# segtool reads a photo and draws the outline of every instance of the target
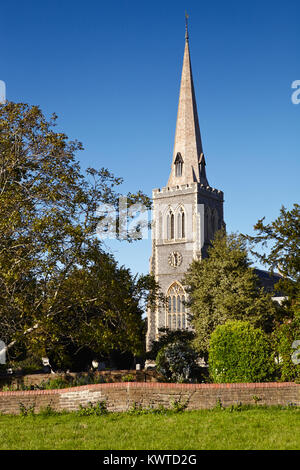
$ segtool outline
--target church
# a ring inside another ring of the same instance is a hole
[[[148,326],[146,343],[149,350],[152,342],[158,338],[159,328],[168,328],[172,330],[189,328],[186,306],[187,295],[181,281],[193,259],[200,260],[207,256],[207,249],[216,231],[225,226],[223,209],[224,195],[222,191],[210,186],[206,172],[206,162],[203,149],[197,110],[190,55],[188,28],[186,23],[185,43],[173,154],[168,182],[165,187],[153,190],[152,233],[152,252],[150,260],[150,272],[154,277],[167,301],[165,306],[157,306],[156,310],[149,309],[147,313]],[[274,287],[282,275],[255,268],[254,270],[262,287],[268,292],[273,293],[273,300],[281,303],[284,298],[284,294],[276,291]]]
[[[187,314],[185,305],[186,293],[182,284],[181,280],[193,259],[201,260],[206,256],[209,242],[214,236],[215,231],[220,229],[224,224],[223,210],[224,196],[222,191],[210,186],[206,172],[206,164],[200,132],[190,56],[188,28],[186,23],[185,44],[179,98],[174,146],[169,178],[166,186],[160,189],[153,189],[152,238],[152,254],[150,260],[150,273],[154,276],[167,300],[167,307],[157,307],[157,311],[148,311],[147,347],[157,338],[159,328],[175,329],[188,328]]]

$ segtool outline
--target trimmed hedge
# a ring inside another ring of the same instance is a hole
[[[269,340],[265,333],[259,328],[255,328],[248,322],[230,320],[224,324],[217,327],[212,334],[210,339],[209,358],[209,369],[210,375],[215,383],[259,382],[264,382],[271,381],[274,377],[276,370],[273,351]]]

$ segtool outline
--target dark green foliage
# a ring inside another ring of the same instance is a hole
[[[186,410],[186,409],[188,405],[188,400],[182,403],[180,398],[179,400],[175,400],[170,403],[170,408],[167,408],[162,405],[160,405],[156,407],[151,406],[143,409],[142,405],[137,405],[136,401],[134,403],[127,413],[131,415],[141,415],[154,414],[163,415],[176,413],[180,413]]]
[[[132,406],[128,411],[127,413],[130,415],[139,415],[156,414],[160,415],[161,414],[166,415],[169,410],[162,405],[160,405],[157,407],[151,407],[143,408],[142,405],[138,405],[135,401]]]
[[[260,285],[259,280],[250,265],[245,244],[241,237],[234,234],[228,235],[222,230],[217,232],[211,246],[208,250],[208,257],[200,261],[193,261],[185,277],[184,281],[189,293],[190,300],[189,305],[191,321],[196,335],[194,342],[196,349],[203,357],[207,358],[210,336],[217,326],[223,324],[228,320],[247,320],[257,327],[261,327],[264,331],[269,332],[273,330],[279,307],[271,298],[271,294],[267,294]]]
[[[73,387],[81,386],[90,384],[105,383],[105,379],[101,376],[94,375],[80,375],[73,377],[68,375],[60,377],[54,379],[50,379],[41,383],[37,388],[40,389],[57,389]]]
[[[146,299],[154,284],[149,276],[133,277],[127,269],[118,266],[113,257],[105,253],[96,231],[104,216],[99,207],[104,204],[110,206],[114,215],[119,205],[120,194],[115,190],[123,181],[104,168],[97,170],[89,168],[84,175],[76,158],[77,153],[83,149],[81,143],[69,140],[66,134],[55,129],[57,116],[47,119],[38,106],[10,102],[0,106],[0,318],[0,337],[8,346],[8,360],[23,360],[32,356],[41,358],[47,356],[60,368],[69,368],[74,365],[73,356],[88,348],[93,355],[110,354],[113,349],[134,354],[142,353],[144,349],[144,326],[140,301]],[[152,206],[149,198],[139,191],[126,197],[128,207],[139,202],[147,207]],[[134,233],[126,233],[119,237],[128,241],[135,239]]]
[[[248,322],[236,321],[226,321],[225,325],[219,325],[211,335],[209,353],[209,368],[210,374],[214,382],[219,383],[254,382],[264,382],[273,380],[276,372],[273,350],[268,337],[261,329],[255,328]]]
[[[292,354],[296,355],[296,349],[292,347],[295,340],[300,340],[300,318],[296,318],[277,326],[272,336],[277,361],[280,374],[280,381],[300,381],[300,364],[295,364],[292,360]],[[297,350],[300,350],[299,345]]]
[[[191,344],[191,343],[195,336],[194,332],[187,330],[171,330],[167,328],[159,328],[159,338],[157,341],[153,341],[151,345],[151,349],[146,354],[146,359],[155,360],[159,351],[164,347],[169,344],[176,342],[181,342],[185,344]]]
[[[66,375],[62,375],[61,377],[51,378],[51,374],[49,379],[43,381],[38,385],[25,385],[21,379],[16,385],[5,385],[2,387],[2,391],[15,391],[38,390],[48,390],[75,387],[91,384],[96,384],[107,383],[104,377],[100,375],[99,376],[91,374],[86,375],[80,375],[76,376]]]
[[[296,315],[300,316],[300,204],[294,204],[292,209],[288,210],[282,205],[279,217],[274,221],[268,224],[263,223],[265,218],[260,219],[254,227],[256,234],[255,236],[244,236],[250,243],[252,248],[251,253],[257,257],[261,263],[269,267],[270,271],[279,271],[283,277],[279,282],[277,288],[285,293],[289,298],[285,307]],[[258,251],[256,245],[262,247],[264,251]]]
[[[99,416],[106,415],[108,412],[107,408],[106,403],[105,401],[101,401],[94,404],[91,402],[86,406],[81,405],[80,403],[79,408],[77,412],[78,416]]]
[[[187,344],[180,342],[176,342],[165,345],[158,353],[156,360],[157,371],[164,376],[165,380],[172,382],[190,382],[194,372],[197,368],[196,359],[197,359],[197,355],[193,349]]]

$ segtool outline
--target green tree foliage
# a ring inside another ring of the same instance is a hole
[[[112,256],[99,251],[93,247],[93,252],[86,253],[86,260],[83,267],[73,267],[61,287],[60,304],[60,311],[58,315],[50,315],[45,320],[31,335],[30,352],[43,351],[51,358],[51,363],[62,367],[67,365],[74,369],[83,350],[88,358],[98,357],[106,359],[115,351],[121,353],[130,352],[135,355],[142,355],[144,351],[145,325],[142,319],[144,300],[148,298],[148,292],[153,290],[156,286],[151,276],[133,277],[128,269],[118,266]]]
[[[167,345],[174,343],[178,343],[179,342],[184,344],[191,345],[192,341],[195,337],[194,332],[189,330],[171,330],[167,328],[159,328],[159,336],[158,340],[152,342],[150,350],[146,354],[146,358],[150,360],[156,360],[157,355],[159,351]]]
[[[265,218],[260,219],[254,227],[257,234],[254,236],[244,236],[250,243],[252,248],[251,253],[257,257],[261,263],[268,266],[271,271],[278,270],[283,277],[278,284],[278,289],[282,290],[289,298],[286,308],[291,308],[292,312],[300,317],[300,204],[294,204],[292,209],[288,210],[282,205],[279,217],[274,221],[268,224],[263,223]],[[257,251],[257,245],[263,250]]]
[[[294,341],[300,340],[300,318],[296,317],[292,320],[289,320],[277,326],[272,336],[273,343],[280,374],[280,381],[289,381],[300,380],[300,364],[296,364],[292,359],[295,354],[297,357],[297,352],[300,348],[293,348]]]
[[[190,320],[196,334],[194,344],[199,353],[207,358],[210,336],[217,326],[224,323],[228,320],[247,320],[257,327],[261,327],[267,332],[272,331],[277,313],[279,307],[271,300],[271,294],[267,294],[260,285],[258,278],[250,266],[244,241],[235,234],[227,235],[222,229],[216,235],[208,252],[208,257],[200,261],[193,261],[185,277],[184,282],[189,293],[189,299]]]
[[[188,345],[180,341],[176,341],[165,346],[158,352],[156,360],[157,371],[164,376],[167,381],[174,382],[190,382],[194,372],[197,368],[196,360],[197,356],[194,350]]]
[[[57,347],[64,334],[68,341],[78,341],[79,331],[83,332],[84,344],[95,344],[97,340],[105,348],[110,343],[124,349],[125,341],[132,350],[138,350],[140,340],[134,337],[141,329],[141,320],[134,325],[141,313],[137,304],[138,297],[137,290],[147,284],[149,280],[133,280],[127,270],[118,268],[115,262],[103,252],[101,243],[95,235],[97,224],[103,220],[103,215],[99,215],[98,208],[100,204],[108,204],[117,208],[119,195],[115,188],[122,183],[122,179],[114,177],[107,169],[88,169],[84,176],[74,155],[83,148],[78,141],[69,141],[66,135],[55,130],[56,116],[47,121],[39,107],[22,104],[8,103],[0,106],[0,331],[0,337],[11,347],[22,343],[22,347],[39,348],[42,343]],[[140,192],[128,195],[129,205],[140,203],[150,205],[149,199]],[[129,324],[125,334],[125,323]],[[132,240],[131,233],[126,238]],[[130,298],[132,292],[137,295]],[[124,294],[124,303],[120,300]],[[78,347],[84,346],[79,342]]]
[[[274,378],[275,368],[274,356],[269,338],[261,329],[255,328],[248,322],[228,320],[224,325],[219,325],[211,335],[209,353],[209,368],[210,374],[214,382],[219,383],[254,382],[263,382],[272,380]]]

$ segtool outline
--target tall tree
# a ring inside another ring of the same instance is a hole
[[[250,242],[251,252],[258,260],[269,268],[271,272],[278,270],[283,277],[279,282],[278,288],[283,290],[288,297],[288,303],[294,313],[300,317],[300,204],[294,204],[292,209],[288,210],[282,205],[279,217],[274,221],[268,224],[264,223],[265,218],[260,219],[254,226],[257,235],[252,236],[243,236]]]
[[[46,355],[51,358],[51,363],[59,367],[67,366],[74,368],[83,351],[90,356],[108,358],[115,350],[122,354],[130,352],[134,355],[142,355],[144,351],[145,326],[142,318],[144,301],[148,299],[150,292],[154,292],[156,285],[152,277],[148,276],[132,276],[129,270],[124,267],[119,267],[112,256],[102,251],[99,246],[94,246],[85,255],[85,261],[81,267],[73,266],[61,286],[61,292],[56,307],[56,315],[50,315],[30,335],[30,342],[27,346],[27,357],[29,352],[36,356]]]
[[[208,257],[200,261],[193,261],[185,277],[184,282],[189,293],[189,300],[190,320],[196,334],[194,345],[203,356],[207,357],[210,337],[215,328],[229,320],[246,320],[251,322],[254,326],[261,327],[267,332],[272,331],[277,311],[277,307],[271,298],[271,294],[267,294],[261,286],[257,277],[250,265],[245,245],[240,236],[233,234],[227,235],[224,230],[217,232],[211,246],[208,250]]]
[[[117,208],[119,194],[116,189],[122,182],[122,178],[117,178],[106,169],[88,169],[86,175],[82,174],[79,164],[76,160],[76,153],[83,149],[81,143],[69,140],[65,134],[55,131],[56,116],[46,119],[39,107],[22,104],[9,103],[0,106],[0,309],[0,338],[11,346],[20,341],[30,344],[34,337],[33,332],[47,330],[47,323],[61,325],[60,319],[67,313],[69,304],[66,300],[66,287],[72,276],[75,283],[76,274],[83,276],[91,254],[98,252],[100,259],[106,260],[101,254],[99,240],[95,237],[97,226],[104,219],[98,210],[100,204],[106,204]],[[151,201],[142,193],[128,194],[128,204],[141,203],[149,207]],[[81,303],[91,304],[90,294],[83,293]],[[129,232],[127,240],[133,239]],[[118,282],[116,278],[116,292],[118,289]],[[115,269],[116,276],[119,270]]]

